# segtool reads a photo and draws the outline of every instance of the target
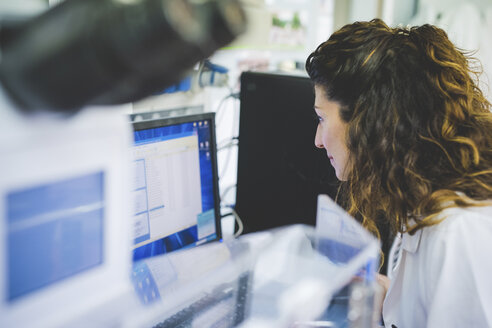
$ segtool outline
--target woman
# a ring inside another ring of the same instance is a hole
[[[492,249],[492,121],[491,106],[477,86],[475,68],[471,67],[474,62],[451,43],[443,30],[429,25],[407,29],[387,27],[380,19],[343,26],[307,58],[306,67],[315,87],[315,110],[319,120],[315,141],[316,146],[325,149],[339,180],[343,181],[339,194],[348,212],[361,220],[367,228],[377,234],[375,218],[384,217],[398,236],[393,248],[392,262],[388,264],[391,281],[383,306],[383,319],[386,327],[492,327],[492,261],[489,254]]]

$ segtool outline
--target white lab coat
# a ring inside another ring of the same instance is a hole
[[[445,210],[446,219],[437,225],[420,230],[412,236],[405,232],[401,238],[401,248],[394,267],[390,257],[388,272],[391,277],[391,284],[383,304],[383,318],[386,327],[410,328],[415,327],[492,327],[492,206],[487,207],[459,208]],[[393,255],[397,247],[393,247]]]

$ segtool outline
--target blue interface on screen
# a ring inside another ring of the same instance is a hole
[[[134,132],[134,168],[136,173],[133,191],[135,201],[134,218],[134,240],[133,261],[138,260],[203,243],[217,238],[214,196],[214,175],[211,148],[211,123],[208,119],[143,130]]]
[[[59,181],[54,181],[9,192],[6,196],[7,218],[7,277],[8,281],[7,300],[11,302],[40,289],[99,265],[103,263],[103,232],[105,208],[104,187],[104,171],[77,176]]]

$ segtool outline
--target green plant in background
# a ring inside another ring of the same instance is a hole
[[[283,20],[281,20],[275,13],[272,17],[272,26],[276,26],[284,29],[287,24],[287,22]]]
[[[298,12],[295,12],[292,19],[291,25],[292,29],[297,30],[295,29],[300,29],[302,26],[300,18]]]

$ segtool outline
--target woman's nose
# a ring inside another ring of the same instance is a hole
[[[315,146],[318,148],[324,148],[322,141],[320,128],[318,124],[318,126],[316,131],[315,140]]]

